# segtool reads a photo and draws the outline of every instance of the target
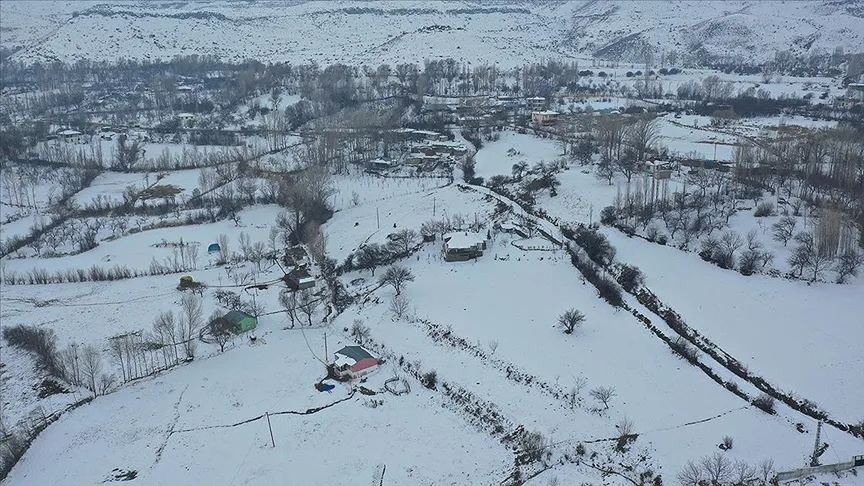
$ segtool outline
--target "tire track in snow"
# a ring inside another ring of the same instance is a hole
[[[150,469],[152,470],[160,461],[165,448],[166,448],[168,441],[175,432],[175,428],[180,418],[180,407],[183,397],[189,386],[188,384],[180,394],[174,407],[175,411],[175,416],[173,420],[166,436],[163,440],[162,443],[156,452],[156,458]]]

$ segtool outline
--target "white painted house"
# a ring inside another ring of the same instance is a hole
[[[79,143],[82,139],[83,135],[80,131],[69,129],[58,131],[57,135],[62,141],[69,143]]]

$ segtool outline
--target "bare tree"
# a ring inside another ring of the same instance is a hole
[[[410,302],[406,296],[396,294],[391,301],[389,309],[394,316],[397,320],[402,320],[406,315],[408,311],[410,306]]]
[[[220,234],[217,241],[219,245],[219,250],[218,257],[220,263],[228,263],[230,259],[230,252],[229,241],[228,236],[224,234]]]
[[[117,362],[121,369],[123,380],[125,382],[132,378],[127,373],[127,360],[129,359],[126,352],[123,341],[120,336],[115,336],[109,339],[109,347],[112,356]]]
[[[85,379],[84,381],[86,388],[90,390],[93,394],[94,398],[97,396],[98,392],[97,380],[102,372],[102,359],[100,354],[96,348],[91,345],[89,345],[84,348],[81,358],[81,368]]]
[[[304,236],[311,255],[315,262],[320,264],[324,262],[326,257],[327,238],[321,226],[318,222],[312,221],[307,223]]]
[[[626,142],[635,152],[637,162],[643,162],[648,152],[655,149],[660,139],[661,134],[660,127],[656,118],[641,118],[635,123],[627,128],[625,138]]]
[[[574,309],[569,309],[560,316],[558,318],[558,322],[563,328],[565,334],[572,334],[585,320],[584,314],[578,310]]]
[[[487,344],[488,344],[490,351],[490,352],[493,356],[498,348],[499,344],[498,340],[491,339],[493,340],[489,340]]]
[[[609,402],[612,397],[616,395],[614,388],[610,387],[598,387],[589,391],[590,395],[603,405],[604,405],[605,409],[609,409]]]
[[[635,151],[627,148],[616,160],[615,167],[626,179],[628,184],[630,183],[634,174],[638,171],[639,163],[640,162]]]
[[[238,241],[243,260],[248,261],[250,260],[250,255],[252,246],[251,241],[251,237],[245,232],[241,232],[238,237]]]
[[[789,259],[789,265],[798,270],[800,275],[803,273],[803,269],[807,269],[811,272],[810,277],[811,282],[817,281],[827,269],[833,260],[833,258],[828,251],[822,251],[817,247],[817,243],[812,234],[808,232],[802,232],[795,236],[795,241],[799,244],[794,250]]]
[[[785,216],[772,225],[773,233],[773,238],[775,241],[782,242],[785,248],[789,240],[793,238],[797,220],[793,217],[789,216]]]
[[[414,229],[404,229],[397,232],[390,237],[390,241],[388,243],[388,247],[395,253],[399,255],[407,255],[419,242],[419,235]]]
[[[187,358],[194,358],[197,345],[198,332],[200,331],[203,314],[202,302],[199,296],[193,293],[184,293],[181,299],[181,310],[180,329],[183,341],[184,350],[186,354]]]
[[[688,461],[677,475],[677,479],[681,486],[700,486],[705,484],[705,475],[700,465],[692,461]]]
[[[99,393],[104,395],[115,385],[116,381],[116,376],[113,374],[102,373],[100,377],[99,382]]]
[[[398,265],[393,265],[387,269],[383,275],[379,279],[379,283],[383,285],[389,285],[393,287],[397,296],[401,294],[401,292],[406,284],[415,280],[415,276],[413,274],[408,268]]]
[[[596,167],[596,174],[598,178],[602,179],[607,181],[608,185],[612,185],[612,180],[616,173],[616,167],[612,159],[608,157],[604,154],[605,155],[601,155],[600,160]]]
[[[743,246],[744,241],[739,233],[730,230],[725,232],[720,239],[720,257],[716,263],[723,268],[732,268],[734,265],[734,253]]]
[[[183,339],[179,334],[175,317],[172,311],[168,310],[159,314],[153,325],[153,330],[160,338],[163,344],[170,344],[172,348],[175,364],[179,359],[177,348],[177,343]]]
[[[317,309],[320,305],[321,301],[315,297],[311,290],[305,289],[298,292],[297,307],[302,314],[306,316],[309,327],[313,327],[312,318]]]
[[[297,313],[298,305],[296,292],[286,289],[281,292],[279,296],[279,303],[285,308],[290,320],[292,330],[295,326],[297,321]]]
[[[753,251],[761,249],[763,245],[758,239],[758,231],[755,227],[748,232],[746,236],[746,246],[749,251]]]
[[[233,337],[235,330],[230,322],[222,317],[218,312],[214,312],[207,325],[207,333],[220,348],[220,352],[224,352],[225,346]]]
[[[700,462],[701,467],[709,484],[727,484],[732,476],[733,470],[733,466],[729,459],[724,455],[719,453],[714,453],[712,456],[703,458]]]
[[[852,247],[845,249],[839,256],[835,268],[837,275],[836,282],[840,284],[845,283],[849,277],[857,277],[859,269],[864,262],[864,253]]]

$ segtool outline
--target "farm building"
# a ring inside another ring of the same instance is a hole
[[[307,268],[303,267],[304,268],[296,268],[289,273],[286,278],[288,285],[292,287],[295,290],[301,290],[311,288],[315,286],[315,278],[311,276]]]
[[[486,236],[480,233],[470,232],[457,232],[444,235],[443,252],[445,260],[449,262],[460,261],[465,261],[483,256],[483,252],[486,248]]]
[[[367,168],[375,170],[384,170],[392,168],[398,165],[398,161],[392,160],[383,159],[377,158],[379,159],[374,159],[367,162]]]
[[[335,359],[331,369],[337,378],[343,380],[359,378],[376,371],[381,362],[379,359],[375,357],[361,346],[346,346],[335,353]]]
[[[230,324],[230,328],[237,334],[255,329],[257,326],[257,318],[242,311],[232,310],[223,316],[222,319],[226,321]]]
[[[439,157],[435,155],[425,155],[427,154],[416,152],[418,153],[410,153],[406,155],[403,162],[407,165],[422,166],[428,163],[434,164],[438,162]]]
[[[514,222],[506,222],[496,225],[496,229],[508,234],[514,234],[519,236],[522,238],[528,238],[530,233],[526,228],[519,224]]]
[[[285,265],[289,267],[304,267],[309,265],[309,258],[307,252],[302,246],[298,245],[290,248],[286,248],[282,260]]]

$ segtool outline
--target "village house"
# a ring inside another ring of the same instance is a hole
[[[526,109],[530,111],[540,111],[545,110],[547,106],[547,102],[546,98],[542,97],[530,97],[525,99],[525,103]]]
[[[377,170],[385,170],[393,168],[398,166],[398,162],[394,160],[378,158],[371,160],[366,163],[368,169]]]
[[[446,135],[437,132],[425,130],[420,130],[408,128],[395,129],[395,133],[399,134],[409,140],[420,142],[425,141],[447,141],[448,139]]]
[[[864,83],[852,83],[847,86],[847,91],[845,97],[848,100],[854,102],[864,102]]]
[[[675,165],[669,161],[663,161],[657,160],[655,161],[651,161],[645,162],[644,166],[648,168],[654,179],[659,180],[663,180],[670,179]]]
[[[193,114],[189,113],[181,113],[176,116],[184,127],[191,127],[197,117]]]
[[[361,346],[346,346],[335,352],[335,358],[334,363],[330,366],[330,370],[337,380],[347,380],[356,379],[376,371],[382,362]]]
[[[496,106],[501,109],[508,110],[515,109],[519,107],[519,100],[514,97],[510,96],[498,96],[496,100]]]
[[[465,146],[459,142],[441,141],[428,141],[423,144],[416,144],[410,148],[413,153],[422,153],[426,155],[438,156],[447,155],[458,157],[463,156],[467,154],[467,150]]]
[[[285,248],[282,260],[286,267],[305,267],[309,265],[309,258],[305,249],[300,245],[296,245],[290,248]]]
[[[557,111],[545,110],[544,111],[532,112],[532,121],[536,124],[540,126],[547,126],[554,125],[558,120],[560,115]]]
[[[83,134],[79,131],[70,129],[68,129],[57,132],[57,136],[63,141],[69,143],[77,143],[81,142],[83,138]]]
[[[412,152],[404,156],[403,162],[404,164],[414,166],[424,166],[433,165],[437,164],[440,160],[439,156],[435,155],[427,155],[421,152]]]
[[[487,248],[487,240],[486,236],[480,233],[470,232],[455,232],[444,235],[443,252],[444,260],[450,262],[465,261],[477,258],[483,255],[483,251]]]

